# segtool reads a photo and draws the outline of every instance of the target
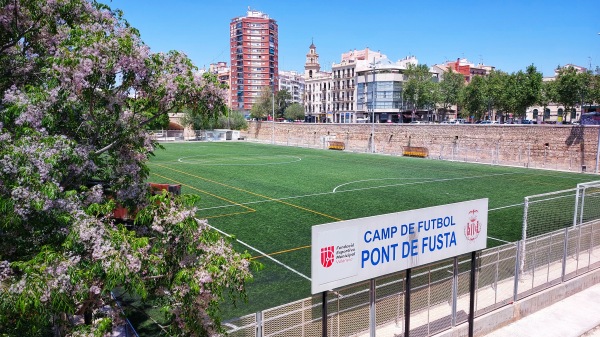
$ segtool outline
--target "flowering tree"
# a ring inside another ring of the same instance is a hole
[[[244,286],[250,275],[247,256],[234,252],[230,244],[208,228],[206,222],[194,219],[196,198],[149,194],[145,181],[148,176],[147,160],[156,146],[145,130],[168,122],[168,114],[185,108],[202,112],[220,110],[224,97],[220,88],[202,78],[186,56],[177,52],[153,54],[140,40],[138,32],[123,19],[121,13],[101,4],[84,0],[0,0],[0,332],[10,336],[62,335],[75,336],[108,334],[120,318],[112,308],[111,290],[120,287],[144,299],[159,297],[171,324],[166,327],[171,335],[208,336],[220,331],[218,302],[226,298],[234,301],[244,295]],[[117,203],[139,210],[134,223],[117,223],[110,215]]]

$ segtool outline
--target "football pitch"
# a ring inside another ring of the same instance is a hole
[[[187,142],[163,144],[164,150],[157,149],[150,163],[150,182],[182,184],[182,193],[200,195],[197,218],[207,218],[210,225],[236,238],[235,247],[240,251],[246,250],[265,267],[254,273],[256,279],[248,285],[248,302],[224,308],[225,319],[249,314],[310,296],[310,246],[312,226],[327,223],[483,198],[489,198],[488,248],[521,239],[523,215],[523,201],[525,196],[573,188],[579,183],[599,179],[594,175],[403,157],[277,146],[240,142]]]

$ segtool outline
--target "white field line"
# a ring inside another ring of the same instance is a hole
[[[340,187],[356,183],[372,181],[393,180],[425,180],[430,181],[436,179],[434,178],[378,178],[376,179],[369,179],[353,181],[342,184],[335,187],[332,192],[335,193]],[[385,185],[388,186],[395,186],[393,185]]]
[[[496,238],[489,236],[486,238],[490,239],[505,243],[511,243],[511,242],[504,240]]]
[[[230,158],[227,159],[233,159],[241,161],[248,160],[253,160],[257,158],[267,160],[271,158],[280,157],[284,157],[294,159],[289,161],[283,162],[277,162],[255,163],[214,163],[208,162],[204,163],[202,162],[186,161],[186,159],[193,158],[201,157],[207,155],[198,155],[194,156],[182,157],[177,160],[177,163],[189,164],[193,164],[203,166],[263,166],[276,165],[289,164],[301,161],[302,159],[301,157],[288,155],[280,155],[267,157],[261,156],[247,156],[247,158],[238,157]]]
[[[424,184],[434,182],[441,182],[450,181],[471,179],[478,178],[485,178],[495,176],[512,175],[517,173],[501,173],[499,174],[495,174],[478,176],[451,178],[437,179],[433,180],[421,181],[406,183],[387,185],[382,186],[372,187],[359,188],[341,191],[342,192],[358,191],[371,189],[380,188],[399,186],[403,186],[420,184]],[[333,193],[336,193],[337,188],[345,185],[357,182],[367,181],[369,180],[360,180],[362,181],[349,182],[338,186],[334,188]],[[388,178],[384,178],[383,180]],[[428,178],[423,178],[426,179]]]
[[[236,238],[235,241],[236,241],[243,245],[267,258],[280,265],[287,269],[304,278],[308,280],[309,281],[311,281],[311,278],[290,267],[283,263],[277,260],[265,253],[255,248]],[[225,236],[232,238],[232,236],[225,232],[215,227],[214,227],[209,224],[206,225]],[[201,220],[195,219],[199,222]]]
[[[343,193],[359,191],[366,190],[400,186],[404,186],[429,183],[451,181],[456,180],[473,179],[493,176],[514,174],[516,173],[504,173],[500,174],[480,176],[465,177],[455,178],[449,178],[430,180],[426,181],[412,182],[397,184],[385,185],[361,188],[338,191],[334,190],[330,192],[323,192],[304,195],[296,196],[292,196],[280,198],[274,198],[267,200],[261,200],[243,203],[219,206],[198,209],[199,211],[217,209],[223,208],[234,207],[241,205],[248,205],[262,203],[280,201],[325,195],[337,193]],[[383,181],[390,178],[384,178]],[[506,207],[512,207],[511,205]],[[343,185],[339,185],[336,189],[340,186]]]
[[[510,205],[498,207],[496,208],[490,209],[487,211],[493,211],[509,208],[513,207],[522,206],[525,204],[523,203],[520,203],[516,204]]]

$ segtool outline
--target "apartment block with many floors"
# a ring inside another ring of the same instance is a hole
[[[278,27],[277,22],[266,14],[259,11],[248,9],[247,16],[232,18],[230,25],[230,59],[231,75],[230,100],[232,109],[247,112],[251,109],[253,104],[257,101],[264,87],[268,87],[275,93],[278,88]]]
[[[291,99],[290,104],[295,103],[302,104],[305,87],[305,80],[303,75],[295,71],[279,71],[279,83],[278,90],[286,90],[291,94]]]

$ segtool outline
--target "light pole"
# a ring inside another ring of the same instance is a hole
[[[274,113],[274,92],[273,90],[272,97],[272,144],[274,144],[274,130],[275,126]]]
[[[371,133],[371,153],[375,153],[375,143],[374,145],[375,139],[374,140],[375,134],[375,111],[374,113],[375,105],[375,88],[376,90],[375,81],[375,58],[373,58],[373,62],[368,66],[372,69],[373,78],[372,82],[373,86],[371,92],[372,92],[371,109],[372,132]]]

